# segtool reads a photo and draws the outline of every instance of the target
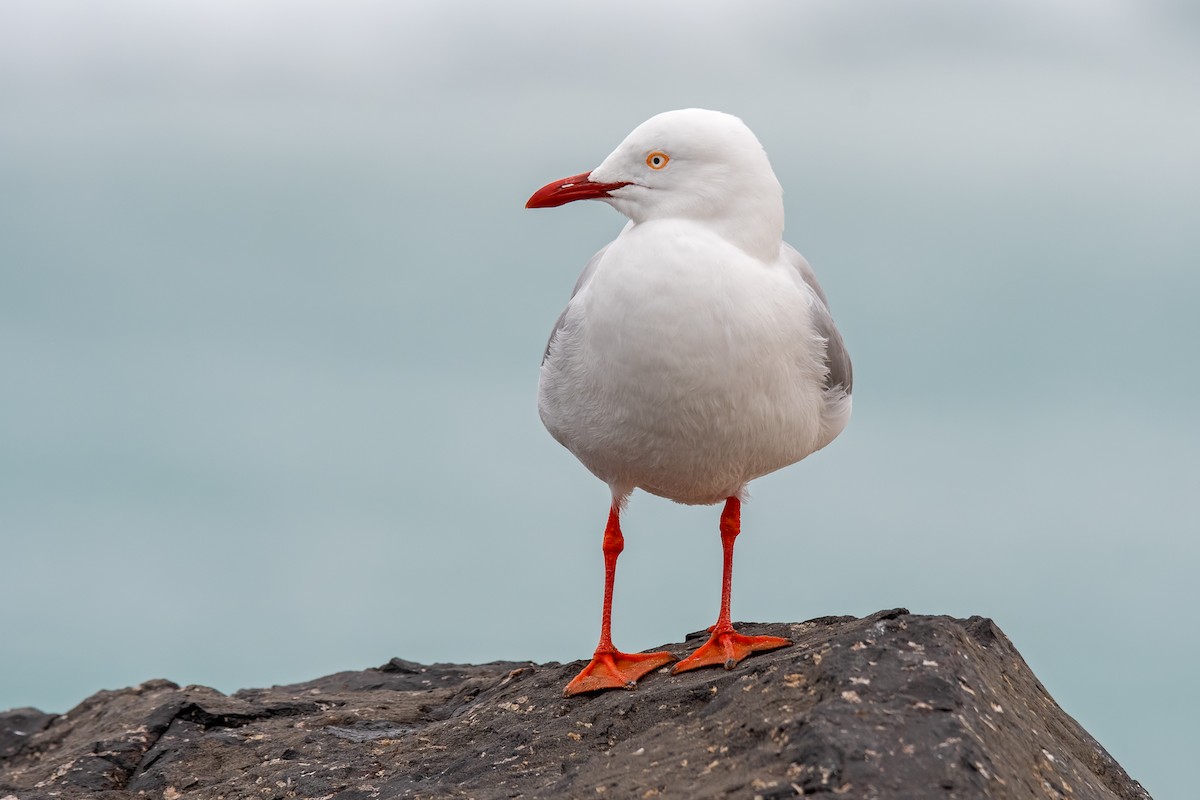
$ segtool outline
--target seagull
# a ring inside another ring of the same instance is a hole
[[[673,673],[716,664],[731,669],[749,654],[791,645],[787,638],[738,634],[730,615],[733,552],[748,482],[799,461],[829,444],[845,428],[851,414],[852,364],[810,263],[782,239],[784,216],[781,188],[761,143],[741,119],[725,113],[695,108],[660,113],[637,127],[596,169],[547,184],[529,197],[526,208],[547,208],[589,198],[606,202],[629,220],[618,236],[588,261],[550,335],[540,368],[538,412],[550,434],[611,489],[611,502],[603,537],[605,580],[600,640],[591,661],[563,690],[566,696],[612,688],[634,688],[638,679],[676,659],[668,652],[624,653],[612,645],[611,615],[616,563],[624,545],[619,516],[635,488],[683,504],[724,504],[718,525],[724,554],[720,612],[707,643],[673,667]]]

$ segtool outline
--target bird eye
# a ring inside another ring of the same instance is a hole
[[[661,151],[654,151],[647,155],[646,159],[646,163],[651,169],[660,170],[667,166],[670,159],[668,155]]]

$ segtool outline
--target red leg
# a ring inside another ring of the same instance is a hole
[[[665,651],[645,654],[629,654],[620,652],[614,647],[611,637],[611,618],[612,598],[617,558],[623,549],[624,541],[620,528],[618,507],[615,502],[611,508],[604,535],[603,548],[605,567],[605,582],[601,636],[592,660],[565,688],[564,695],[568,697],[580,693],[613,688],[633,688],[640,677],[674,660],[674,656]]]
[[[740,502],[737,497],[729,497],[721,515],[720,526],[723,549],[723,576],[721,606],[718,621],[710,630],[712,634],[707,642],[673,668],[672,674],[711,665],[721,665],[730,670],[740,661],[754,652],[771,650],[790,645],[791,641],[785,638],[770,636],[748,636],[737,633],[732,626],[730,609],[733,551],[736,538],[740,532]]]

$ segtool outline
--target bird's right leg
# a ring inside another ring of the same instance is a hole
[[[633,688],[640,677],[674,660],[674,656],[667,652],[627,654],[619,651],[614,647],[611,637],[611,620],[612,598],[617,558],[623,549],[624,541],[620,528],[618,503],[613,502],[603,538],[603,550],[605,566],[605,586],[600,640],[591,661],[565,688],[564,695],[569,696],[581,693],[613,688]]]
[[[732,625],[730,608],[734,543],[741,531],[741,503],[738,497],[732,496],[727,499],[720,521],[720,529],[724,556],[722,594],[718,621],[710,630],[711,638],[696,651],[678,663],[672,670],[674,674],[706,666],[720,665],[730,669],[753,652],[767,651],[791,645],[791,641],[785,638],[772,636],[749,636],[738,633]]]

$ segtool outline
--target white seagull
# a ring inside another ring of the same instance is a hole
[[[540,369],[539,413],[548,431],[611,489],[612,500],[603,541],[605,580],[601,635],[592,660],[566,687],[565,694],[633,687],[641,676],[675,659],[668,653],[629,654],[618,651],[611,641],[611,604],[617,558],[624,546],[618,517],[632,491],[638,488],[683,504],[726,504],[719,520],[724,560],[720,614],[707,643],[674,667],[673,673],[713,664],[730,668],[751,653],[790,645],[786,638],[737,634],[730,619],[732,557],[747,482],[796,462],[829,444],[845,428],[851,413],[852,367],[824,294],[809,263],[782,239],[784,224],[782,190],[759,140],[739,118],[712,110],[688,109],[660,113],[640,125],[594,170],[548,184],[531,195],[527,208],[553,207],[581,199],[602,199],[630,220],[618,237],[590,258],[550,336]]]

